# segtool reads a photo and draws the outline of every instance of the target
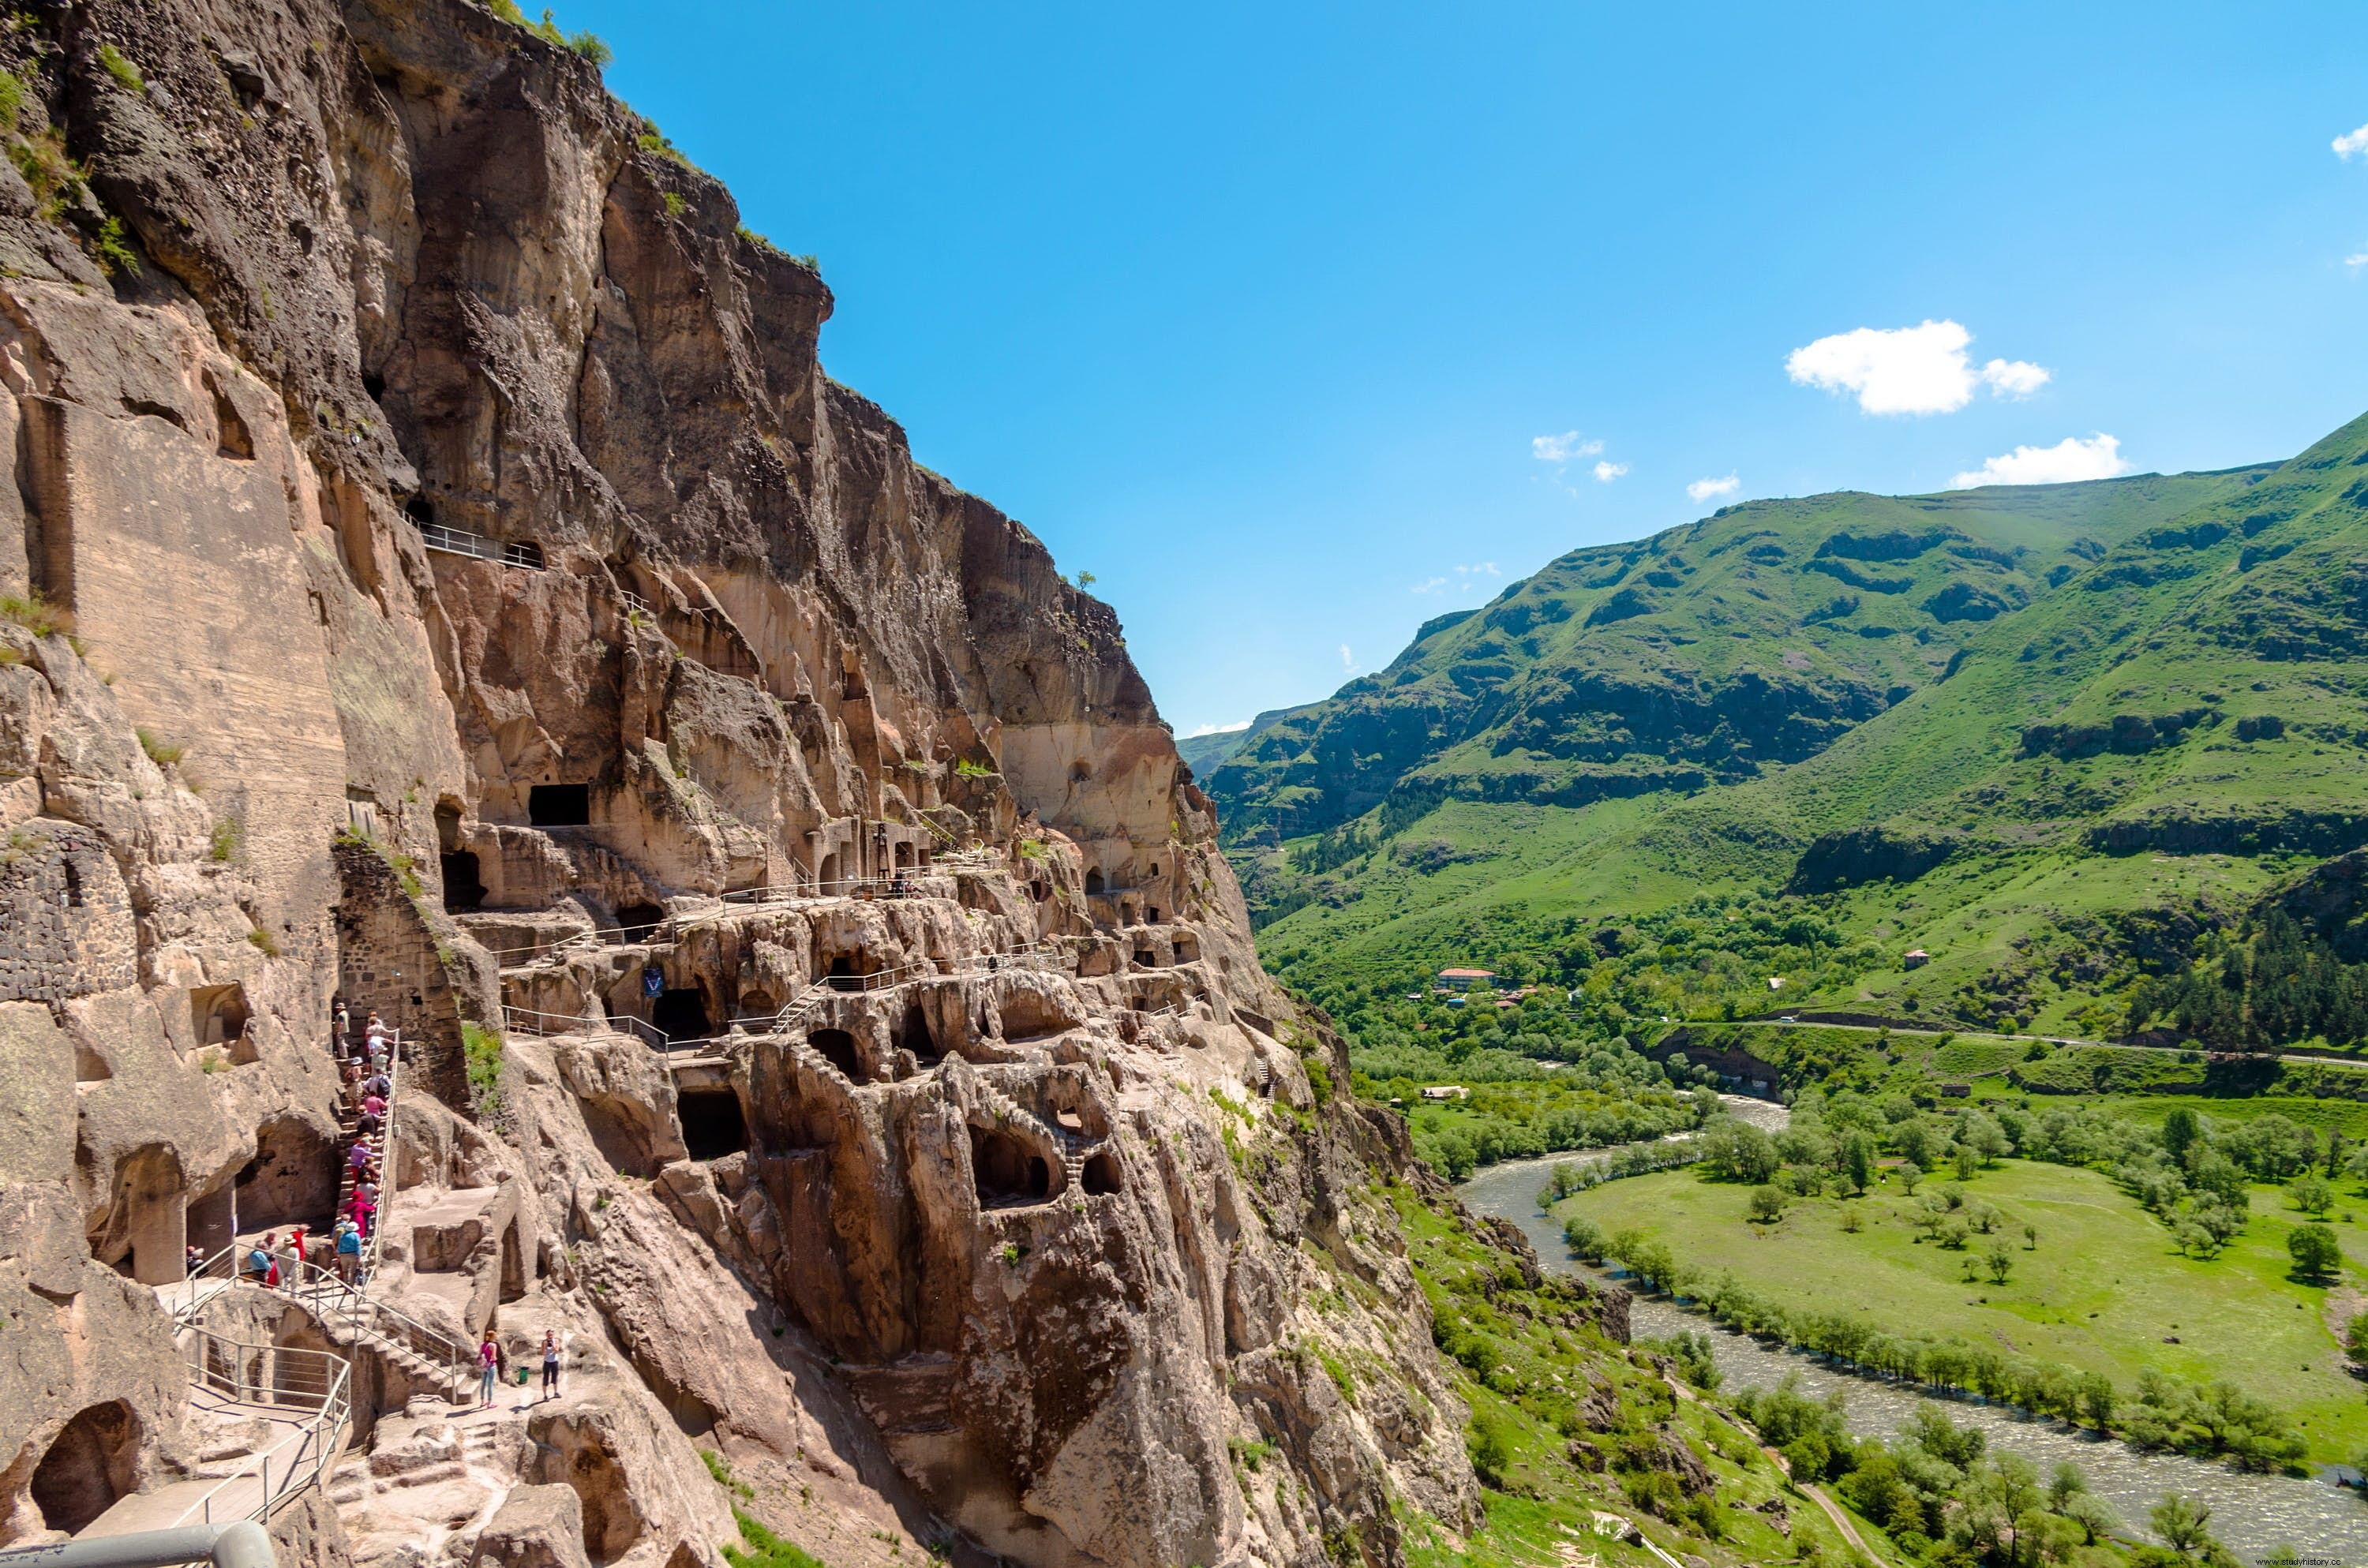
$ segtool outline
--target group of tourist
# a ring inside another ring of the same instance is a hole
[[[251,1246],[241,1260],[239,1271],[249,1282],[270,1289],[293,1289],[304,1282],[304,1265],[331,1273],[347,1289],[359,1285],[366,1229],[350,1215],[338,1220],[331,1234],[312,1237],[303,1224],[296,1224],[284,1233],[268,1233]],[[202,1261],[196,1248],[189,1248],[189,1263],[192,1272]]]
[[[481,1406],[491,1406],[507,1358],[506,1350],[499,1343],[491,1326],[484,1331],[478,1351],[481,1378]],[[555,1329],[545,1329],[541,1347],[542,1375],[541,1397],[555,1397],[559,1391],[562,1347]]]

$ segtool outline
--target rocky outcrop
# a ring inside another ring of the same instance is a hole
[[[0,40],[23,99],[0,175],[0,1286],[15,1325],[0,1397],[0,1543],[30,1540],[239,1461],[201,1443],[167,1305],[264,1355],[325,1352],[352,1366],[352,1448],[272,1517],[313,1562],[713,1565],[740,1505],[845,1568],[920,1547],[1039,1563],[1319,1562],[1341,1540],[1391,1563],[1409,1509],[1466,1530],[1478,1499],[1422,1303],[1372,1176],[1406,1158],[1315,1085],[1347,1082],[1346,1057],[1263,980],[1208,800],[1190,782],[1109,609],[1068,585],[1027,529],[916,464],[890,417],[822,372],[823,280],[742,228],[730,197],[607,93],[586,60],[464,0],[101,3],[44,13]],[[188,1291],[182,1256],[329,1214],[349,1131],[329,1038],[336,998],[404,1038],[376,1271],[362,1295]],[[470,1409],[475,1346],[486,1334],[516,1367],[558,1346],[562,1378]],[[1372,1394],[1351,1402],[1324,1368],[1346,1360]]]

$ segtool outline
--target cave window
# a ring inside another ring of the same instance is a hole
[[[860,992],[863,988],[861,983],[863,976],[855,958],[841,954],[831,960],[825,977],[835,990],[845,992]]]
[[[129,1406],[120,1399],[85,1408],[65,1424],[34,1471],[30,1491],[45,1527],[74,1534],[88,1527],[122,1497],[136,1489],[140,1424]]]
[[[1133,951],[1133,962],[1137,967],[1147,968],[1157,967],[1156,951],[1148,948],[1138,947]]]
[[[385,394],[387,383],[383,375],[374,372],[364,372],[363,382],[365,392],[375,401],[382,400]]]
[[[852,1082],[860,1084],[866,1080],[854,1037],[847,1030],[836,1028],[820,1028],[808,1033],[807,1043]]]
[[[1158,864],[1155,862],[1149,865],[1147,873],[1149,877],[1156,878],[1160,874]]]
[[[537,827],[583,825],[590,824],[588,784],[538,784],[529,789],[528,804],[529,824]]]
[[[478,857],[471,850],[440,854],[439,860],[443,888],[443,905],[448,913],[463,913],[478,910],[488,892],[483,882]]]
[[[622,906],[617,913],[620,929],[624,939],[629,942],[644,942],[664,925],[667,915],[662,907],[653,903],[643,903]]]
[[[1008,1133],[972,1128],[973,1180],[981,1207],[993,1208],[1042,1202],[1050,1197],[1051,1181],[1049,1163]]]
[[[1145,923],[1155,925],[1160,924],[1160,912],[1156,906],[1147,906],[1145,913]]]
[[[1101,894],[1105,890],[1106,884],[1102,874],[1098,868],[1087,871],[1085,880],[1085,890],[1089,894]]]
[[[900,870],[909,870],[913,865],[913,846],[909,842],[894,845],[894,868]]]
[[[74,909],[85,907],[85,896],[80,870],[70,858],[62,862],[64,882],[61,897],[63,908]]]
[[[1034,901],[1040,903],[1046,902],[1051,897],[1051,890],[1044,881],[1030,881],[1030,890]]]
[[[1093,1154],[1083,1164],[1082,1177],[1084,1190],[1088,1196],[1118,1193],[1121,1186],[1117,1160],[1110,1153],[1104,1151]]]
[[[937,1045],[924,1009],[916,1006],[906,1009],[899,1033],[899,1044],[920,1061],[935,1060],[942,1055]]]
[[[223,985],[193,988],[190,996],[196,1040],[199,1046],[228,1044],[243,1036],[249,1021],[249,1009],[242,983],[234,983]]]
[[[416,523],[423,526],[432,525],[435,519],[433,504],[423,494],[415,494],[405,503],[404,513]]]
[[[706,1163],[745,1151],[749,1145],[744,1113],[738,1095],[729,1087],[681,1091],[677,1100],[685,1147],[691,1159]]]
[[[1196,937],[1180,935],[1174,939],[1175,960],[1179,963],[1189,963],[1198,961],[1200,955]]]
[[[503,557],[505,563],[511,566],[533,570],[543,570],[546,564],[544,554],[539,544],[531,541],[512,541],[503,545]]]

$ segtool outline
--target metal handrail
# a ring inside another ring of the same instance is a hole
[[[325,1320],[342,1320],[349,1332],[358,1335],[366,1333],[406,1342],[413,1352],[432,1363],[441,1359],[447,1380],[465,1380],[474,1369],[476,1351],[465,1342],[396,1308],[369,1291],[373,1279],[351,1286],[333,1272],[307,1260],[299,1266],[299,1285],[282,1287],[289,1294],[306,1304]],[[392,1327],[380,1325],[378,1319],[387,1320]]]
[[[370,1232],[366,1244],[365,1260],[366,1278],[375,1278],[379,1267],[384,1237],[397,1186],[393,1178],[393,1159],[395,1143],[394,1131],[403,1073],[400,1029],[387,1032],[389,1086],[381,1123],[380,1200],[372,1214]]]
[[[192,1325],[181,1331],[191,1336],[187,1354],[191,1383],[213,1389],[245,1403],[287,1403],[289,1393],[315,1398],[314,1414],[292,1437],[253,1456],[249,1462],[221,1480],[171,1522],[177,1527],[199,1516],[209,1525],[214,1522],[215,1500],[222,1492],[254,1475],[259,1482],[260,1502],[234,1517],[267,1520],[281,1500],[319,1479],[343,1441],[329,1441],[332,1432],[341,1438],[350,1418],[350,1363],[332,1353],[237,1341]],[[269,1353],[275,1366],[315,1364],[320,1381],[313,1391],[249,1383],[243,1375],[240,1352]],[[210,1363],[206,1351],[216,1345],[229,1349],[232,1372],[228,1377]],[[273,1487],[272,1456],[293,1446],[293,1458],[283,1455],[279,1487]]]
[[[475,532],[438,523],[424,522],[416,524],[427,549],[532,570],[545,569],[540,547],[529,541],[498,541]]]

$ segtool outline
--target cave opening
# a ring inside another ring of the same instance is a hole
[[[126,1403],[117,1400],[84,1408],[67,1423],[44,1454],[32,1477],[30,1494],[47,1528],[75,1534],[91,1525],[121,1498],[136,1490],[140,1424]]]
[[[847,1030],[837,1028],[821,1028],[809,1032],[806,1042],[852,1082],[860,1084],[866,1081],[854,1037]]]
[[[233,983],[192,988],[189,994],[196,1041],[200,1046],[230,1044],[245,1035],[251,1014],[242,983]]]
[[[478,856],[470,850],[441,853],[439,859],[443,887],[443,905],[448,913],[466,913],[479,910],[488,892],[483,881]]]
[[[714,1161],[746,1150],[749,1142],[743,1108],[737,1093],[729,1087],[682,1090],[677,1096],[677,1109],[685,1146],[690,1159],[701,1162]]]
[[[540,784],[529,787],[528,806],[529,824],[538,827],[588,825],[590,822],[589,785],[581,783],[568,784]]]
[[[1099,869],[1087,870],[1085,880],[1085,891],[1089,894],[1099,894],[1105,892],[1106,886],[1105,879]]]
[[[1081,1174],[1084,1190],[1088,1196],[1112,1194],[1121,1190],[1121,1184],[1116,1157],[1106,1151],[1096,1153],[1085,1161]]]
[[[617,916],[622,937],[629,942],[647,941],[664,924],[666,918],[666,911],[658,904],[647,903],[626,904],[617,910]]]
[[[938,1045],[928,1021],[926,1010],[918,1006],[907,1006],[898,1032],[898,1043],[921,1062],[939,1060],[943,1053]]]
[[[979,1200],[984,1208],[1009,1207],[1044,1201],[1051,1194],[1050,1164],[1008,1133],[974,1128],[971,1130],[974,1185]]]
[[[702,993],[695,987],[666,988],[656,998],[652,1009],[651,1024],[671,1043],[705,1040],[713,1033]]]

